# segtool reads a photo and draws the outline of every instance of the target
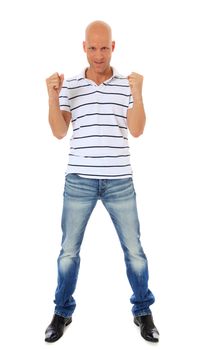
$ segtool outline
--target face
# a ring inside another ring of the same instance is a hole
[[[83,41],[83,46],[84,50],[86,53],[88,62],[92,71],[97,74],[103,74],[108,70],[110,66],[111,56],[113,51],[114,51],[115,44],[114,40],[112,43],[110,36],[108,32],[104,30],[99,30],[101,31],[93,31],[89,33],[88,34],[84,43]]]

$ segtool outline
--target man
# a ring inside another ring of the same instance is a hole
[[[136,202],[136,196],[133,183],[127,134],[127,128],[134,137],[140,136],[143,132],[145,124],[145,113],[142,98],[142,90],[143,76],[133,73],[127,78],[120,75],[110,66],[111,56],[115,46],[109,25],[101,21],[96,21],[88,25],[83,46],[90,66],[80,75],[64,81],[64,76],[56,73],[47,79],[47,84],[49,99],[49,122],[54,136],[60,139],[66,135],[71,120],[73,128],[73,133],[70,143],[69,161],[66,174],[62,220],[62,246],[58,261],[58,283],[55,295],[55,312],[51,323],[46,330],[45,341],[53,342],[59,339],[63,334],[65,326],[72,322],[72,315],[76,306],[73,294],[75,290],[80,264],[80,249],[87,222],[99,198],[109,213],[118,235],[124,254],[128,280],[132,288],[133,294],[130,300],[133,305],[132,310],[135,324],[140,327],[141,334],[147,341],[158,342],[159,334],[153,322],[150,306],[154,301],[154,296],[148,288],[148,271],[147,260],[140,242],[140,233]]]

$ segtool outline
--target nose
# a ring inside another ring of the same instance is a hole
[[[99,49],[96,51],[95,58],[97,60],[101,60],[103,57],[102,51]]]

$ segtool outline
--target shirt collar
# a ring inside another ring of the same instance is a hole
[[[107,80],[105,81],[108,82],[110,81],[114,78],[121,78],[125,77],[120,74],[119,73],[114,67],[112,67],[113,73],[113,75]],[[86,79],[85,74],[86,68],[75,78],[78,80]]]

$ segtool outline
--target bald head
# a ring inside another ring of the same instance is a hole
[[[110,63],[112,52],[114,51],[115,43],[112,39],[112,35],[111,28],[108,24],[102,21],[94,21],[87,26],[85,33],[85,40],[83,43],[83,48],[87,56],[88,61],[90,66],[89,71],[102,75],[107,76],[111,73]]]
[[[112,34],[111,27],[106,23],[102,21],[93,21],[95,22],[91,22],[87,27],[85,33],[85,39],[86,41],[94,35],[103,36],[105,35],[109,40],[110,42],[112,39]]]

